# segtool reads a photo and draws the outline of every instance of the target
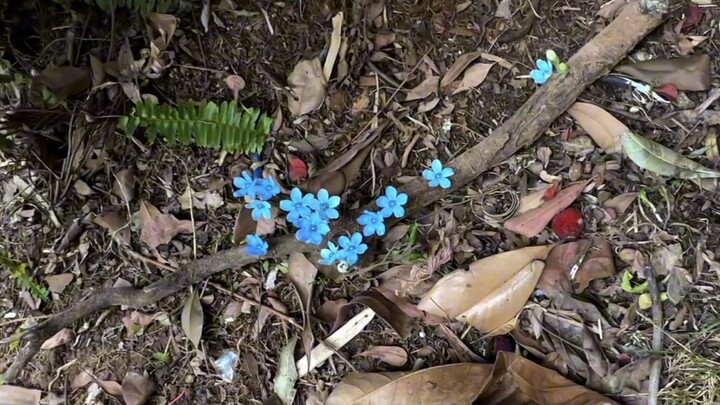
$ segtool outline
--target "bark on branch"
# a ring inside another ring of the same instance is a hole
[[[644,14],[638,2],[634,1],[602,31],[581,49],[568,61],[569,71],[561,77],[554,78],[539,88],[515,114],[484,140],[445,165],[455,168],[452,187],[448,189],[429,188],[426,181],[419,177],[400,188],[410,196],[407,211],[409,216],[467,184],[485,171],[509,158],[520,149],[530,145],[538,139],[546,128],[571,105],[584,89],[601,76],[609,72],[644,37],[663,21],[662,14],[656,13],[668,1],[656,0],[642,0],[643,5],[653,13]],[[41,344],[60,330],[87,316],[91,315],[111,306],[124,305],[137,308],[151,304],[222,271],[239,268],[258,260],[247,255],[239,248],[233,248],[196,261],[170,274],[144,288],[113,288],[96,291],[83,301],[75,303],[65,310],[24,333],[21,337],[24,345],[3,377],[8,384],[15,381],[23,369],[38,351]],[[316,247],[297,242],[292,236],[274,238],[269,244],[273,249],[269,256],[281,258],[294,251],[301,252],[318,251]],[[337,225],[338,229],[355,229],[354,221],[344,221]]]

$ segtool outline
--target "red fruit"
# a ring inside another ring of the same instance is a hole
[[[584,227],[583,220],[583,213],[577,208],[573,207],[569,207],[557,214],[551,221],[551,227],[558,237],[562,239],[579,237],[582,232]]]
[[[295,155],[289,154],[288,157],[288,170],[289,178],[293,181],[297,181],[302,179],[306,177],[308,173],[308,169],[306,163]]]

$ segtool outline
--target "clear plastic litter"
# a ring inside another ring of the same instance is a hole
[[[228,351],[215,360],[213,364],[218,371],[220,376],[223,381],[229,382],[233,382],[234,376],[234,368],[238,358],[238,355],[232,351]]]

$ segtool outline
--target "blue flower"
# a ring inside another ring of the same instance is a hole
[[[323,238],[323,236],[328,233],[330,229],[326,221],[320,217],[318,213],[314,212],[308,217],[300,219],[297,224],[300,228],[296,233],[296,238],[303,242],[316,245],[321,245]]]
[[[537,69],[533,69],[530,73],[530,77],[534,80],[536,84],[543,84],[547,82],[547,81],[553,73],[553,66],[551,62],[546,60],[538,59],[536,62]]]
[[[302,191],[296,187],[290,191],[290,199],[280,201],[280,208],[284,211],[288,212],[287,220],[295,225],[299,219],[308,217],[311,213],[311,209],[310,206],[315,199],[315,198],[312,194],[302,195]]]
[[[247,254],[255,256],[261,256],[267,254],[268,246],[267,242],[255,234],[250,234],[246,236],[246,246],[244,250]]]
[[[320,252],[321,258],[318,262],[325,265],[332,265],[336,261],[345,259],[345,252],[339,249],[341,248],[329,240],[327,249],[323,248]]]
[[[234,186],[238,189],[233,193],[234,197],[238,197],[239,198],[247,196],[254,199],[255,198],[254,181],[248,172],[244,171],[240,176],[233,179]]]
[[[403,206],[408,202],[408,196],[404,193],[398,193],[396,188],[392,186],[387,186],[385,195],[381,196],[377,199],[377,203],[378,207],[382,208],[381,213],[383,217],[388,218],[394,215],[397,218],[402,218],[405,214],[405,210]]]
[[[257,221],[261,218],[271,219],[271,206],[268,202],[264,201],[252,201],[246,204],[245,207],[252,210],[252,216],[253,220]]]
[[[379,212],[371,212],[366,210],[363,214],[358,217],[357,221],[359,224],[364,226],[363,231],[363,236],[370,236],[374,234],[381,236],[385,234],[385,228],[384,219],[383,215]]]
[[[338,239],[339,244],[342,248],[341,252],[345,255],[345,259],[350,265],[354,265],[358,260],[359,256],[367,251],[367,245],[362,242],[362,236],[359,232],[355,232],[350,238],[346,236],[340,236],[339,241]]]
[[[280,189],[276,182],[271,178],[261,178],[254,180],[253,190],[257,197],[263,200],[268,200],[272,198],[276,195],[280,193]]]
[[[339,204],[341,200],[339,196],[334,196],[330,197],[328,191],[325,189],[320,189],[317,194],[316,198],[311,204],[311,208],[320,215],[321,218],[326,219],[335,219],[339,218],[339,213],[336,208]]]
[[[429,187],[437,187],[438,185],[443,188],[448,188],[452,185],[449,177],[454,174],[454,170],[451,168],[443,168],[441,162],[437,159],[432,161],[431,169],[426,169],[421,173],[425,179],[429,181]]]

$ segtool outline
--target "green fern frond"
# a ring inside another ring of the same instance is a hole
[[[118,126],[131,136],[139,126],[145,128],[149,143],[153,142],[158,135],[163,135],[170,145],[176,144],[189,145],[194,140],[196,144],[202,147],[211,147],[230,152],[239,151],[245,153],[259,152],[265,143],[265,139],[271,128],[272,119],[258,110],[239,107],[235,101],[225,101],[218,105],[211,101],[196,102],[191,100],[178,102],[177,106],[166,104],[155,104],[149,100],[137,104],[132,115],[120,118]]]

